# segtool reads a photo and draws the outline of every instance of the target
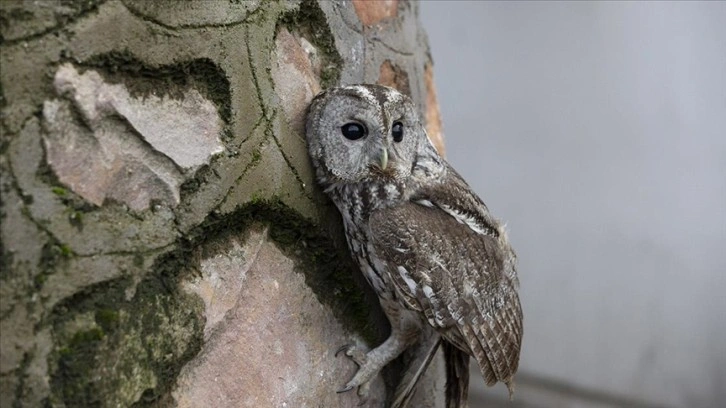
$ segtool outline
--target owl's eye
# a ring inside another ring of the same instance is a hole
[[[366,136],[367,130],[365,126],[359,123],[354,122],[350,122],[342,126],[341,129],[343,136],[350,140],[357,140],[361,138]]]
[[[397,121],[398,122],[394,122],[392,127],[392,131],[391,131],[394,142],[401,142],[403,138],[403,126],[401,122]]]

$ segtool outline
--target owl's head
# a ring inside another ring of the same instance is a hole
[[[319,181],[325,184],[340,183],[354,183],[373,180],[404,180],[410,176],[422,143],[429,143],[411,99],[392,88],[378,85],[353,85],[330,89],[316,96],[311,103],[307,118],[306,129],[308,148],[313,165],[316,169]]]

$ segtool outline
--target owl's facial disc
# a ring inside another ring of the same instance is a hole
[[[309,112],[306,128],[309,151],[314,164],[321,170],[319,177],[329,183],[357,183],[377,180],[381,181],[404,180],[412,174],[421,137],[425,135],[420,125],[415,107],[409,99],[394,89],[373,85],[353,85],[329,90],[314,99]]]

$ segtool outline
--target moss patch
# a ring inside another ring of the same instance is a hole
[[[31,296],[42,288],[50,275],[54,273],[59,268],[65,264],[68,259],[75,255],[68,245],[63,244],[53,237],[49,238],[42,248],[39,263],[39,273],[33,279],[34,284],[31,291],[28,295]]]
[[[95,356],[95,352],[104,336],[103,331],[98,328],[92,328],[88,330],[76,332],[65,347],[59,350],[58,368],[57,373],[62,373],[69,378],[73,378],[74,381],[68,381],[62,389],[63,401],[68,405],[72,405],[82,403],[86,407],[100,407],[102,395],[89,389],[91,387],[86,387],[87,381],[87,368],[94,364]]]
[[[222,119],[228,124],[231,116],[230,99],[230,84],[223,69],[209,59],[204,58],[181,62],[177,64],[154,67],[148,66],[128,52],[114,51],[94,56],[76,66],[96,69],[109,83],[122,83],[126,85],[132,95],[145,96],[156,94],[161,90],[171,97],[181,98],[183,92],[192,86],[217,105]]]
[[[123,83],[132,95],[142,97],[153,95],[158,95],[160,91],[173,98],[182,98],[185,91],[191,88],[195,89],[217,106],[221,118],[225,124],[229,124],[231,117],[231,99],[230,83],[223,69],[210,59],[203,58],[186,61],[171,65],[165,65],[154,67],[149,66],[127,51],[114,51],[94,56],[80,63],[70,60],[77,67],[96,70],[109,83]],[[184,197],[198,190],[199,186],[205,183],[209,175],[213,173],[210,166],[204,165],[195,173],[194,177],[188,179],[181,185],[180,194]],[[233,135],[229,127],[225,125],[220,136],[224,140],[233,140]]]
[[[200,167],[195,173],[193,177],[187,179],[181,184],[180,189],[180,195],[183,202],[186,197],[194,194],[202,185],[206,184],[209,179],[209,177],[215,175],[214,170],[210,166],[205,164]],[[151,205],[150,207],[152,208],[155,206]]]
[[[58,304],[53,310],[50,321],[56,346],[50,357],[52,394],[51,403],[76,407],[149,406],[170,391],[182,366],[201,350],[204,321],[202,314],[203,306],[198,298],[178,290],[177,279],[187,267],[186,251],[179,250],[159,259],[149,276],[136,285],[136,291],[130,299],[125,294],[135,285],[130,278],[122,278],[92,286]]]
[[[340,72],[343,66],[343,60],[336,48],[335,41],[324,13],[320,8],[316,1],[310,0],[303,0],[298,9],[282,14],[278,21],[278,25],[284,25],[291,32],[295,32],[309,40],[319,51],[322,59],[321,82],[321,86],[325,89],[338,84],[340,79]]]
[[[56,11],[52,14],[54,21],[51,26],[46,28],[48,23],[46,13],[37,13],[37,5],[27,4],[24,2],[13,2],[5,1],[2,3],[11,3],[0,8],[0,26],[4,28],[8,28],[12,26],[21,24],[29,27],[29,35],[7,41],[8,44],[15,44],[21,41],[27,41],[32,40],[56,31],[69,24],[81,17],[98,9],[98,6],[107,0],[59,0],[55,2]]]
[[[71,190],[65,187],[51,168],[46,160],[42,160],[36,171],[36,177],[45,184],[50,186],[51,191],[67,208],[69,223],[80,230],[82,226],[83,213],[89,213],[100,208],[85,200]],[[32,204],[33,200],[32,196],[30,197],[21,196],[26,205]],[[45,152],[45,144],[41,144]]]

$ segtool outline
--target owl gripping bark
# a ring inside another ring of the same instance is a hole
[[[349,345],[340,349],[359,366],[358,372],[339,392],[358,388],[359,395],[365,398],[370,380],[387,364],[420,339],[420,334],[430,325],[441,337],[428,352],[433,355],[442,341],[447,364],[447,407],[466,407],[469,355],[474,357],[488,386],[501,380],[513,393],[513,377],[517,370],[522,337],[522,313],[517,291],[516,257],[499,222],[491,216],[486,206],[449,164],[440,157],[428,139],[411,100],[394,89],[376,85],[355,85],[331,89],[315,97],[309,109],[306,126],[308,149],[318,182],[336,205],[342,216],[348,245],[364,276],[376,293],[391,325],[391,336],[379,346],[366,353]],[[431,359],[427,356],[420,367],[413,367],[397,391],[393,406],[404,406],[412,393],[416,381]]]

